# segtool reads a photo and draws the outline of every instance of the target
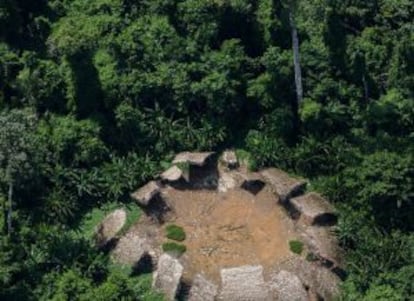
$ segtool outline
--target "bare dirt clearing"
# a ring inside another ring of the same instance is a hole
[[[221,268],[258,264],[269,267],[292,255],[288,243],[290,239],[294,239],[293,224],[283,211],[282,207],[276,205],[276,196],[267,189],[263,189],[256,196],[242,189],[230,190],[224,193],[210,190],[179,190],[170,187],[164,192],[169,204],[173,208],[174,216],[171,222],[183,227],[188,236],[185,241],[187,251],[181,260],[184,266],[184,279],[192,279],[198,272],[213,280],[219,281]]]
[[[143,266],[148,271],[155,271],[153,278],[153,288],[166,294],[168,300],[210,301],[217,300],[233,301],[272,300],[291,300],[293,295],[302,300],[332,300],[339,292],[340,276],[344,274],[341,251],[334,233],[337,217],[334,210],[324,198],[313,193],[305,193],[307,181],[290,175],[277,168],[270,168],[256,172],[247,171],[245,163],[239,164],[235,153],[228,152],[220,158],[209,153],[185,153],[176,155],[182,165],[174,166],[131,194],[132,198],[136,200],[144,213],[141,219],[119,242],[119,252],[113,252],[127,255],[119,261],[134,262],[135,272],[140,273]],[[124,246],[121,242],[129,242]]]

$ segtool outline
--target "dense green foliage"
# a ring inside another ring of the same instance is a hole
[[[0,0],[0,193],[2,237],[0,243],[0,300],[82,299],[115,300],[147,299],[148,285],[109,269],[107,255],[93,249],[89,240],[71,233],[81,225],[83,216],[93,208],[109,202],[128,202],[128,193],[160,169],[161,163],[169,160],[173,153],[183,150],[220,150],[229,146],[239,148],[238,153],[250,159],[252,168],[275,165],[311,179],[312,186],[330,198],[341,211],[338,234],[347,253],[348,273],[343,292],[343,300],[407,300],[414,295],[414,83],[414,6],[410,0],[296,0],[294,4],[286,0],[141,0],[42,0],[36,1]],[[304,101],[298,105],[296,98],[289,14],[293,15],[299,37]]]
[[[173,225],[168,225],[166,228],[166,236],[169,240],[170,239],[178,241],[182,241],[185,240],[186,236],[186,235],[183,228],[179,226],[175,225],[171,224]]]

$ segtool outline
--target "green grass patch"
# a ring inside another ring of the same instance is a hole
[[[173,224],[166,226],[166,237],[173,240],[177,241],[181,241],[185,240],[186,236],[186,235],[182,227]]]
[[[186,252],[186,247],[185,245],[174,242],[165,242],[167,243],[163,243],[162,248],[164,252],[172,253],[179,256]]]
[[[289,241],[289,246],[291,251],[296,254],[301,254],[303,250],[303,243],[301,241],[293,240],[291,241]]]

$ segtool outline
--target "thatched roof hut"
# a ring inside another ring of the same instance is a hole
[[[339,293],[339,289],[341,281],[339,277],[327,269],[314,262],[310,262],[300,257],[295,256],[279,264],[278,268],[274,272],[277,274],[283,270],[287,271],[296,275],[305,286],[309,288],[310,291],[315,292],[319,296],[325,300],[333,300],[337,297]]]
[[[112,258],[117,262],[122,264],[126,264],[133,265],[139,262],[143,256],[147,253],[151,251],[150,245],[147,239],[135,233],[129,232],[120,239],[117,244],[112,254]]]
[[[335,224],[337,220],[337,216],[334,207],[325,199],[317,193],[311,192],[299,197],[291,198],[290,202],[294,209],[298,211],[301,215],[302,220],[307,224],[312,225],[330,225]]]
[[[177,259],[168,254],[163,254],[159,259],[158,263],[158,267],[156,271],[153,276],[153,286],[155,289],[164,293],[167,300],[171,301],[175,300],[177,293],[180,284],[183,271],[183,267]]]
[[[269,285],[272,291],[274,300],[283,301],[308,301],[308,295],[306,290],[304,286],[299,277],[292,273],[284,270],[283,270],[278,273],[274,275],[269,283]]]
[[[176,155],[172,163],[174,164],[183,163],[187,163],[191,165],[200,166],[204,166],[207,162],[207,160],[215,153],[213,152],[183,152]]]
[[[154,181],[150,181],[145,185],[140,188],[136,191],[131,194],[131,197],[135,200],[141,205],[143,206],[147,206],[152,199],[157,195],[158,195],[161,189],[161,188],[158,183]]]
[[[242,267],[223,269],[221,271],[221,279],[222,283],[221,292],[218,299],[224,301],[268,301],[272,300],[270,293],[264,281],[263,274],[263,266],[242,266]]]
[[[122,229],[125,224],[127,216],[125,209],[118,209],[107,215],[101,223],[96,227],[95,232],[95,240],[98,247],[103,247],[109,242],[114,239],[118,232]]]
[[[311,252],[318,257],[327,263],[328,266],[332,265],[340,267],[343,265],[343,252],[339,245],[336,235],[331,227],[327,227],[309,226],[302,233],[302,237]]]
[[[279,196],[282,203],[286,202],[289,198],[294,196],[298,193],[302,191],[305,187],[307,183],[304,180],[291,177],[291,176],[284,172],[278,169],[274,168],[270,168],[262,171],[261,170],[261,174],[264,178],[271,186]]]
[[[183,175],[183,171],[181,169],[174,165],[162,173],[160,176],[162,180],[170,182],[174,182],[179,180],[181,179]]]
[[[213,283],[209,281],[203,276],[199,274],[197,274],[194,279],[191,287],[188,299],[188,301],[214,301],[217,294],[218,286]]]

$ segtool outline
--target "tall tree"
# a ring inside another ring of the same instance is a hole
[[[24,164],[28,162],[28,153],[33,144],[30,138],[30,133],[34,128],[35,116],[31,111],[17,110],[13,110],[9,111],[2,111],[0,114],[0,174],[3,174],[3,178],[7,188],[7,203],[4,202],[3,207],[7,228],[5,229],[7,234],[11,234],[13,229],[12,216],[13,218],[13,196],[15,185],[23,171]]]

